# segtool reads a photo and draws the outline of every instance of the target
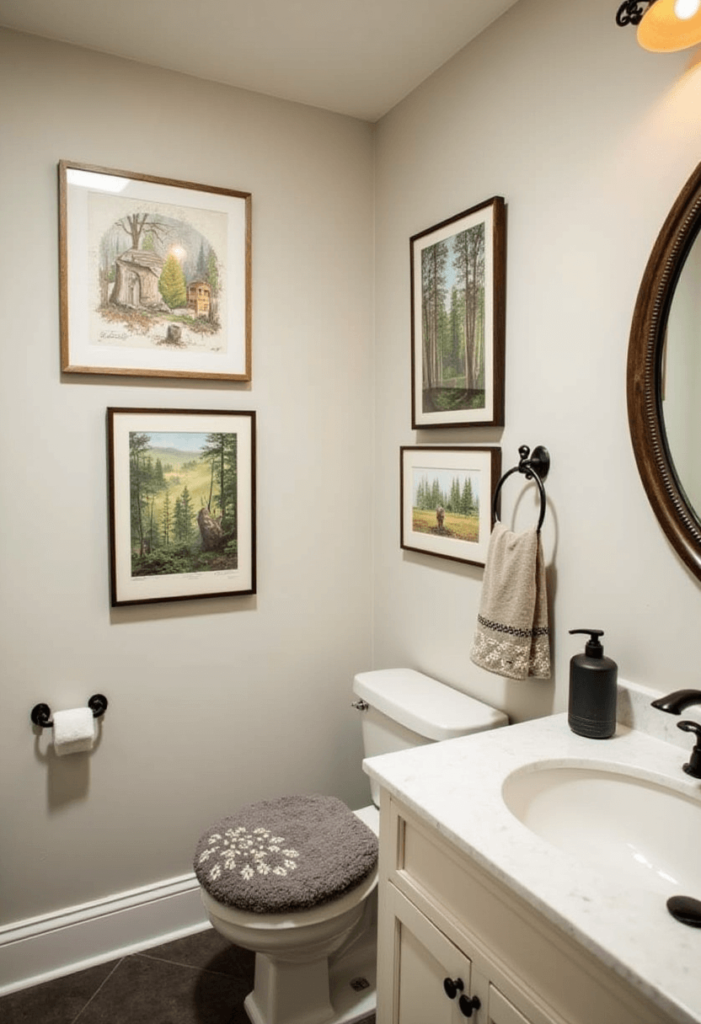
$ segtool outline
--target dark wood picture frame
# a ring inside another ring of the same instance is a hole
[[[492,503],[501,472],[502,455],[500,446],[422,446],[400,447],[400,545],[402,549],[429,554],[454,561],[481,566],[485,565],[492,525]]]
[[[255,594],[256,587],[256,412],[250,411],[135,408],[107,408],[109,482],[109,506],[112,606]]]
[[[439,427],[498,426],[504,422],[506,247],[506,215],[504,198],[496,196],[413,236],[410,240],[411,308],[412,425],[414,429]]]
[[[59,267],[61,370],[68,373],[240,381],[251,380],[251,193],[63,160],[58,163],[59,195]]]
[[[690,251],[701,232],[701,164],[699,164],[686,183],[673,205],[657,238],[645,269],[635,305],[628,350],[627,379],[627,396],[629,425],[635,458],[647,497],[664,532],[679,556],[697,578],[701,580],[701,510],[693,507],[679,478],[669,446],[663,411],[667,327],[670,310],[679,278]]]

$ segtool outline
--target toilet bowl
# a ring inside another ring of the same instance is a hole
[[[254,987],[243,1003],[251,1024],[358,1024],[374,1012],[377,902],[377,859],[368,871],[368,833],[379,834],[379,812],[375,803],[352,813],[343,808],[349,820],[359,819],[366,828],[358,829],[358,880],[335,895],[324,894],[315,905],[266,911],[259,906],[249,907],[241,896],[220,893],[218,876],[214,883],[205,878],[208,832],[200,841],[195,861],[203,902],[213,927],[233,943],[256,953]],[[363,736],[366,755],[373,755],[508,724],[504,714],[413,670],[397,669],[358,674],[354,680],[355,706],[367,714],[363,720]],[[341,849],[340,859],[353,860],[353,840],[334,844]],[[298,850],[286,850],[293,858],[284,862],[295,875]],[[220,844],[221,828],[213,826],[215,841]],[[312,833],[317,821],[307,822]]]
[[[201,896],[213,927],[233,943],[256,953],[254,987],[243,1003],[252,1024],[355,1024],[373,1012],[375,1000],[374,934],[370,934],[376,922],[376,892],[378,876],[376,865],[370,875],[347,894],[310,909],[280,914],[262,914],[243,911],[224,905],[202,890]],[[365,818],[379,818],[375,806],[363,809],[359,814]]]

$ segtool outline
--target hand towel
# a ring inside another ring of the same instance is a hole
[[[491,535],[484,575],[480,607],[471,655],[471,661],[488,671],[513,679],[524,679],[528,677],[550,678],[550,648],[545,570],[539,533],[534,527],[522,533],[513,533],[497,522]]]

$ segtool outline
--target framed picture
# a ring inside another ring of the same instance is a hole
[[[113,606],[255,593],[255,412],[110,408],[107,415],[108,431],[111,554],[111,593]]]
[[[504,199],[494,198],[411,237],[412,425],[415,429],[428,427],[504,425],[504,370],[506,239]]]
[[[63,161],[59,162],[59,219],[61,367],[65,373],[108,374],[249,381],[251,377],[251,197],[249,193]]]
[[[485,565],[491,531],[492,503],[501,470],[501,449],[497,447],[458,447],[415,446],[400,448],[401,510],[401,548],[476,565]]]

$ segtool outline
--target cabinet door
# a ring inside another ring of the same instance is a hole
[[[388,902],[394,931],[394,988],[391,1016],[383,1013],[382,1020],[390,1019],[392,1024],[464,1024],[466,1017],[460,1007],[460,996],[471,998],[471,961],[451,942],[419,911],[396,890],[390,886],[391,896]],[[448,994],[446,986],[453,996]]]
[[[527,1018],[491,984],[489,985],[487,1021],[480,1021],[480,1024],[529,1024]]]

